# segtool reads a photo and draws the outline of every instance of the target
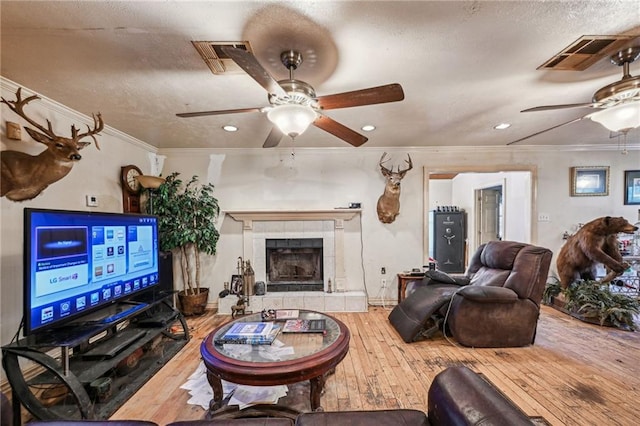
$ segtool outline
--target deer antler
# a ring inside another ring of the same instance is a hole
[[[51,123],[48,119],[47,121],[48,125],[48,129],[31,119],[23,112],[23,107],[33,100],[41,98],[35,94],[24,99],[22,99],[21,92],[21,87],[16,90],[16,101],[8,101],[2,97],[0,102],[1,102],[9,106],[9,108],[17,114],[24,119],[30,124],[38,129],[42,132],[47,136],[53,139],[56,136],[53,131]]]
[[[390,173],[394,172],[393,171],[392,172],[393,166],[391,170],[390,170],[382,164],[389,160],[387,159],[386,161],[385,158],[387,155],[387,154],[388,153],[384,152],[381,157],[379,161],[379,165],[381,168],[382,169]]]
[[[413,165],[412,166],[412,161],[410,156],[408,153],[408,160],[404,160],[408,165],[409,166],[405,169],[401,170],[399,165],[398,167],[398,171],[396,172],[395,173],[403,174],[412,169]],[[391,169],[391,171],[382,164],[390,160],[389,159],[385,160],[385,158],[387,154],[388,153],[384,152],[380,159],[379,164],[380,167],[384,170],[390,173],[393,173],[393,165]]]
[[[408,165],[408,167],[406,169],[402,170],[400,170],[400,166],[398,166],[398,173],[404,173],[412,169],[412,161],[410,156],[408,153],[408,160],[405,160],[405,161]]]
[[[98,142],[94,135],[98,133],[103,130],[104,124],[100,113],[92,114],[94,125],[93,131],[87,124],[87,132],[85,132],[80,134],[76,133],[79,131],[75,128],[75,125],[71,125],[72,137],[73,140],[78,141],[88,136],[92,138],[95,144],[97,149],[100,150]]]

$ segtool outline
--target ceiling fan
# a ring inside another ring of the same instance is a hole
[[[562,109],[587,107],[597,109],[596,113],[592,112],[583,116],[557,125],[508,143],[507,145],[511,145],[560,127],[580,121],[587,118],[599,123],[612,132],[626,132],[640,125],[640,76],[630,76],[629,65],[640,56],[640,46],[634,46],[620,51],[610,57],[611,63],[623,67],[623,75],[621,79],[596,91],[591,102],[571,104],[542,106],[526,109],[520,112],[532,112]]]
[[[268,92],[269,106],[237,109],[183,113],[175,114],[179,117],[192,117],[249,112],[265,112],[271,122],[275,124],[262,146],[266,148],[277,146],[285,133],[293,138],[301,134],[311,124],[357,147],[365,143],[369,139],[323,114],[323,111],[327,110],[400,101],[404,99],[404,93],[401,85],[397,83],[354,91],[316,97],[314,87],[305,82],[294,78],[293,72],[304,60],[299,52],[292,50],[282,52],[280,56],[281,62],[289,71],[289,79],[277,81],[263,68],[253,54],[245,50],[228,46],[221,49]]]

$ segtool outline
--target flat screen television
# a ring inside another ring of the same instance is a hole
[[[131,311],[144,304],[134,300],[138,296],[157,288],[159,284],[159,258],[158,223],[157,217],[152,215],[54,210],[24,208],[24,336],[40,333],[88,316],[95,322],[100,322],[100,314],[106,307],[121,306],[130,306]]]

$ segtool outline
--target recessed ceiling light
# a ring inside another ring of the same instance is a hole
[[[236,132],[238,129],[239,128],[233,125],[224,125],[222,129],[228,132]]]
[[[361,131],[362,130],[366,132],[370,132],[376,129],[377,128],[373,125],[365,125],[361,127]]]
[[[503,130],[508,128],[512,125],[508,123],[501,123],[495,126],[494,125],[494,129],[499,130]]]

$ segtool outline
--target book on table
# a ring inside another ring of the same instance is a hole
[[[324,333],[326,325],[325,319],[290,319],[285,322],[282,328],[282,333]]]
[[[241,344],[264,345],[270,344],[275,340],[281,329],[280,325],[270,322],[239,322],[234,324],[221,336],[215,339],[215,344]]]

